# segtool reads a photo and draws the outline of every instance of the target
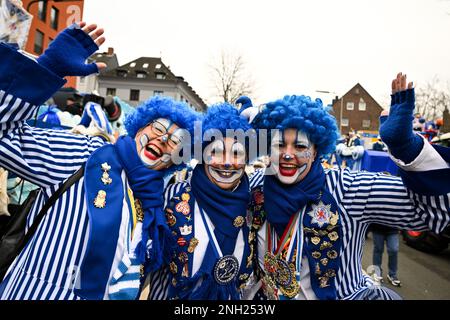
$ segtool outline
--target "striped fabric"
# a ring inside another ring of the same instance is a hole
[[[341,171],[335,170],[326,170],[326,186],[337,202],[342,212],[343,244],[341,252],[341,264],[335,279],[339,299],[353,299],[367,295],[361,293],[370,288],[374,288],[374,284],[371,278],[363,273],[361,264],[366,231],[371,223],[375,223],[387,225],[401,229],[424,230],[430,229],[437,233],[441,232],[450,222],[450,194],[438,196],[420,196],[405,188],[402,181],[399,177],[385,175],[380,173],[362,172],[352,172],[347,169]],[[259,170],[251,177],[250,184],[251,189],[262,186],[264,179],[264,170]],[[399,297],[382,288],[378,288],[368,296],[381,292],[386,299],[395,299]],[[264,255],[264,252],[259,252],[259,255]]]
[[[0,299],[31,299],[35,300],[54,299],[79,299],[73,292],[89,236],[89,224],[83,185],[85,178],[81,178],[50,208],[31,240],[11,266],[4,280],[0,285]],[[30,127],[25,122],[33,117],[37,108],[0,90],[0,166],[41,187],[41,191],[28,217],[27,226],[29,228],[40,209],[51,194],[87,160],[91,153],[105,143],[101,138],[76,135],[65,132]],[[124,255],[124,245],[118,247],[113,266],[118,266]],[[124,216],[130,216],[130,209],[124,205]],[[129,219],[123,222],[128,226]]]
[[[150,293],[148,297],[149,300],[164,300],[168,299],[169,283],[170,272],[168,266],[166,266],[154,272],[149,275],[150,279]],[[164,197],[165,198],[164,207],[168,205],[169,200],[177,193],[189,183],[187,182],[183,182],[172,184],[167,186]]]
[[[90,126],[94,126],[102,132],[107,135],[111,135],[113,132],[112,127],[105,113],[100,105],[96,103],[88,102],[85,107],[80,124],[85,126],[86,128]]]

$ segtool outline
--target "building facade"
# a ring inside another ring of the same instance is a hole
[[[22,0],[23,6],[33,17],[29,33],[27,42],[25,47],[25,51],[37,56],[39,56],[47,48],[49,44],[56,36],[59,32],[75,22],[81,21],[83,13],[84,0],[67,1],[65,0],[56,1],[42,0],[38,1],[34,0]],[[68,77],[66,87],[76,87],[76,77]]]
[[[337,120],[341,134],[345,134],[354,130],[372,133],[378,132],[379,126],[379,115],[383,109],[373,97],[358,83],[340,98],[336,97],[332,103],[334,114]]]
[[[100,74],[116,69],[119,65],[117,56],[114,51],[114,48],[110,47],[106,52],[96,53],[88,59],[88,63],[98,62],[96,63],[102,62],[106,64],[106,68],[101,70],[100,69]],[[98,74],[94,74],[84,77],[77,77],[77,90],[82,93],[92,93],[99,94],[100,90],[99,85],[99,78]]]
[[[117,96],[122,100],[133,106],[136,106],[153,96],[158,95],[170,96],[176,100],[185,102],[198,111],[202,111],[206,110],[206,105],[200,97],[184,79],[183,77],[175,76],[169,68],[162,62],[161,58],[145,57],[141,57],[126,64],[115,68],[109,68],[98,75],[98,93],[102,96],[110,95]]]

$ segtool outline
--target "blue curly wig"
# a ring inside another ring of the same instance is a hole
[[[225,137],[227,129],[234,129],[232,130],[242,129],[244,132],[252,128],[249,124],[247,120],[239,115],[239,111],[232,105],[228,103],[219,103],[211,106],[208,109],[202,120],[202,133],[204,134],[207,130],[212,129],[219,130]]]
[[[175,123],[181,128],[185,129],[191,134],[191,143],[194,138],[194,122],[202,120],[200,114],[187,105],[186,103],[174,100],[173,98],[161,96],[156,96],[149,99],[138,107],[131,113],[126,116],[124,123],[127,132],[130,137],[134,138],[139,130],[158,118],[164,118],[169,119]],[[178,165],[173,165],[166,169],[165,172],[166,176],[176,171],[184,168],[186,164],[182,163]]]
[[[335,117],[329,113],[330,107],[323,106],[322,101],[319,99],[312,101],[310,97],[301,95],[302,96],[286,96],[282,99],[267,103],[262,111],[254,120],[251,124],[257,129],[277,129],[282,130],[290,128],[296,129],[305,133],[313,144],[316,146],[318,156],[324,156],[333,152],[339,135]]]
[[[186,129],[191,135],[193,138],[193,133],[194,121],[200,120],[199,114],[186,104],[186,103],[174,100],[173,98],[161,96],[156,96],[151,98],[136,108],[134,112],[130,113],[125,119],[124,124],[129,136],[134,138],[139,130],[147,125],[152,121],[159,118],[165,118],[169,119],[175,123],[181,128]]]
[[[202,150],[204,150],[207,145],[211,143],[211,140],[208,138],[204,140],[205,136],[205,132],[211,129],[215,129],[219,131],[225,139],[227,129],[236,130],[241,129],[245,133],[250,133],[251,138],[253,135],[256,139],[256,134],[253,132],[246,132],[253,129],[252,127],[245,118],[240,116],[239,112],[236,107],[228,103],[219,103],[213,105],[209,107],[206,113],[202,119]],[[249,139],[246,135],[245,140],[245,144],[247,156],[248,156]]]

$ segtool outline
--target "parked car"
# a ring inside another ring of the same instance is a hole
[[[430,231],[403,231],[403,239],[405,240],[406,244],[418,250],[430,253],[439,253],[447,249],[450,242],[450,225],[440,234],[436,234]]]

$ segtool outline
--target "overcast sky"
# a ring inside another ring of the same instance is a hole
[[[388,102],[390,82],[399,70],[404,72],[420,87],[437,76],[445,86],[450,88],[450,0],[331,0],[189,0],[85,0],[83,19],[88,22],[94,22],[105,28],[106,42],[101,49],[106,51],[107,47],[114,47],[121,65],[142,56],[161,57],[177,76],[183,76],[203,99],[211,102],[212,89],[208,66],[224,50],[242,55],[247,62],[248,68],[257,85],[257,91],[253,99],[256,105],[288,94],[303,94],[321,98],[328,104],[334,94],[319,94],[316,90],[332,91],[341,96],[358,82],[382,105]]]

